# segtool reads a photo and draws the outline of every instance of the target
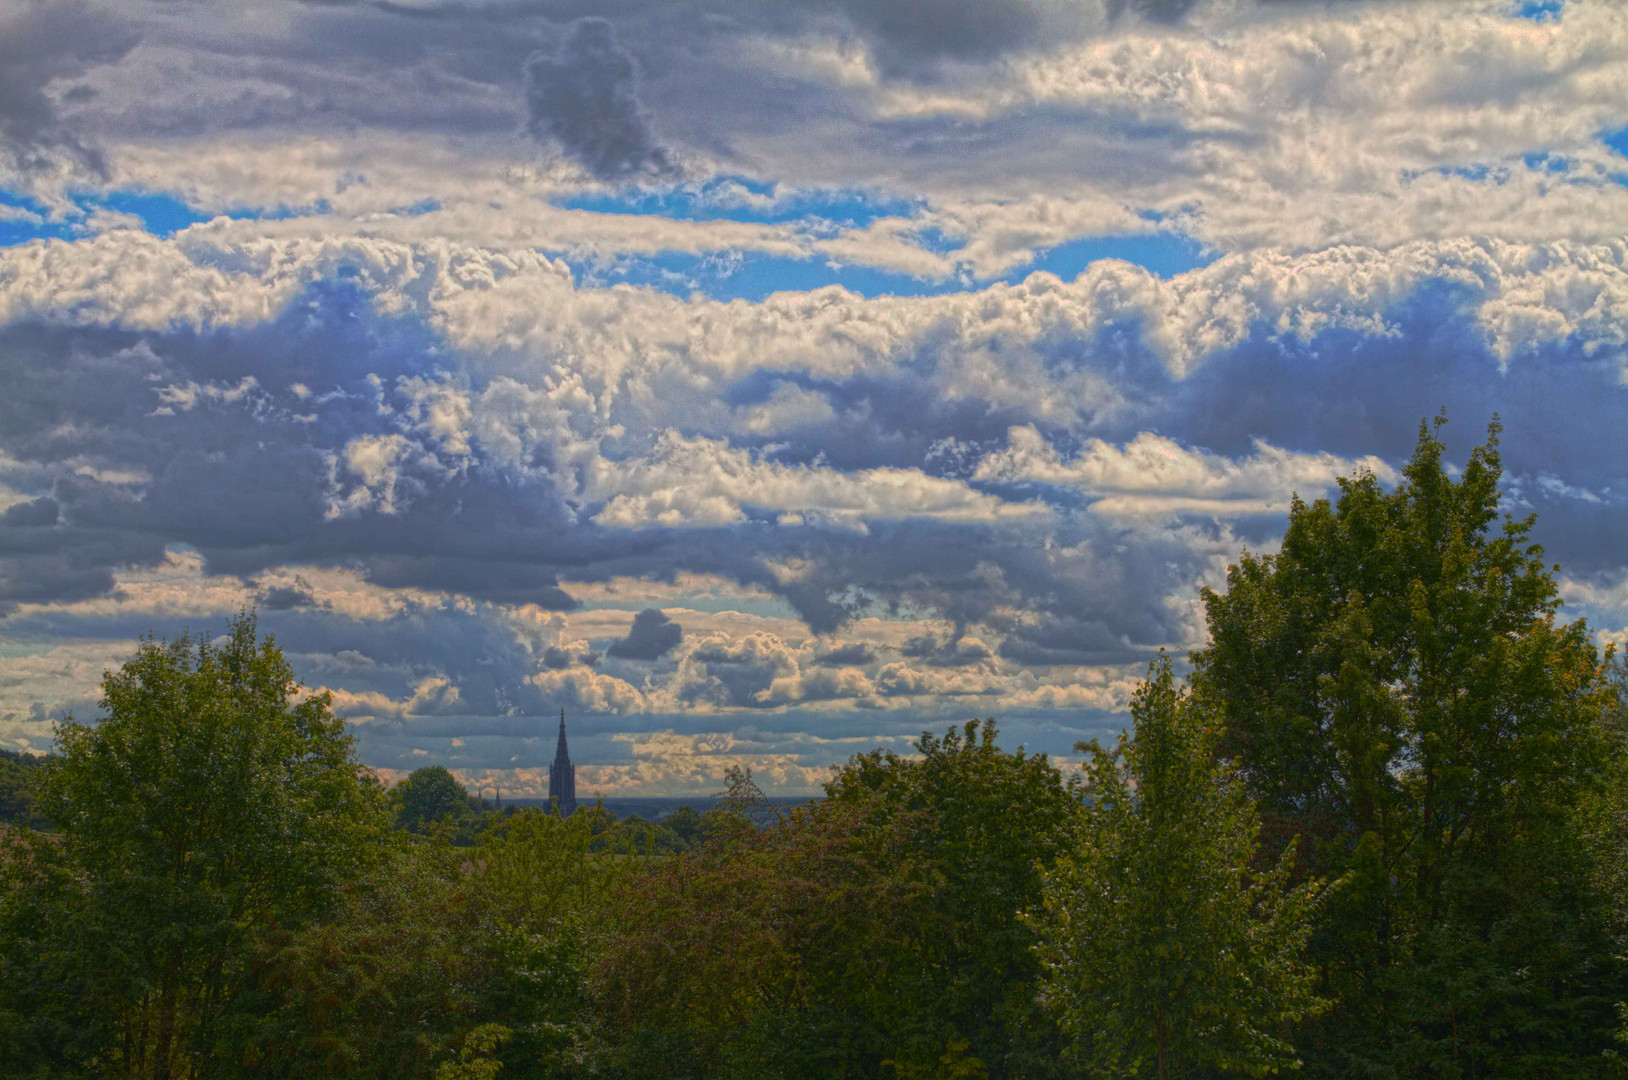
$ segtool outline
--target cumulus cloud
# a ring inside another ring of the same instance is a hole
[[[1313,499],[1334,485],[1336,478],[1367,472],[1393,484],[1399,476],[1388,463],[1372,455],[1353,462],[1328,453],[1295,454],[1256,440],[1252,456],[1237,461],[1197,448],[1188,448],[1151,432],[1143,432],[1123,447],[1115,447],[1100,439],[1091,439],[1076,455],[1065,459],[1034,426],[1018,426],[1008,432],[1008,446],[983,458],[973,475],[978,479],[1043,483],[1073,488],[1100,497],[1092,506],[1097,513],[1121,516],[1194,513],[1222,516],[1283,513],[1296,493]]]
[[[577,665],[592,667],[598,664],[601,655],[593,650],[586,640],[578,640],[562,645],[550,645],[545,648],[541,657],[544,667],[554,670],[560,670]]]
[[[608,181],[675,176],[678,166],[656,137],[637,97],[637,66],[632,56],[619,44],[613,25],[601,17],[584,17],[569,25],[554,55],[537,53],[526,64],[526,96],[530,130],[540,140],[551,140],[596,177]]]
[[[614,713],[628,713],[644,710],[646,703],[644,695],[627,681],[582,667],[545,671],[532,677],[531,683],[551,706],[557,705],[572,711]]]
[[[849,528],[862,527],[865,521],[923,517],[949,521],[980,522],[1028,516],[1045,512],[1038,503],[1008,503],[956,481],[930,476],[918,470],[880,468],[849,474],[809,465],[782,465],[716,440],[683,437],[673,430],[662,434],[651,457],[607,468],[598,489],[613,495],[593,519],[600,525],[625,528],[659,525],[725,526],[745,522],[747,506],[776,512],[780,525],[831,524]]]
[[[832,648],[818,656],[815,662],[823,666],[836,667],[864,666],[873,662],[877,656],[865,642],[850,642]]]

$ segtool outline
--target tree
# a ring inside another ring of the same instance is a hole
[[[594,855],[589,820],[526,808],[496,825],[473,850],[396,834],[387,858],[349,890],[333,917],[262,937],[255,953],[252,1000],[244,1001],[244,1024],[232,1056],[251,1077],[420,1080],[500,1074],[520,1080],[541,1080],[582,1075],[599,1054],[595,1028],[588,1010],[586,974],[601,945],[609,915],[608,894],[620,876],[637,866],[637,861]]]
[[[699,842],[702,819],[702,815],[693,808],[684,804],[661,820],[661,824],[675,833],[686,848]]]
[[[436,765],[418,768],[391,790],[392,802],[397,806],[396,817],[398,827],[421,833],[434,824],[449,822],[456,826],[466,823],[471,816],[470,798],[467,791],[444,766]]]
[[[1259,821],[1228,767],[1213,760],[1215,736],[1192,701],[1177,689],[1168,657],[1161,656],[1133,700],[1134,733],[1111,752],[1092,744],[1086,769],[1088,798],[1078,847],[1046,877],[1039,953],[1046,967],[1040,999],[1057,1014],[1089,1074],[1105,1077],[1187,1077],[1194,1068],[1258,1076],[1299,1065],[1283,1029],[1324,1005],[1312,992],[1313,974],[1303,955],[1311,911],[1322,889],[1316,880],[1289,885],[1292,849],[1257,873]]]
[[[430,1080],[438,1064],[456,1058],[457,1048],[490,1016],[502,969],[496,946],[502,928],[464,850],[442,843],[426,843],[398,834],[386,857],[352,887],[329,917],[297,925],[272,927],[258,937],[232,1037],[230,1058],[245,1076],[259,1078],[331,1077],[335,1080]]]
[[[616,926],[592,978],[598,1006],[615,1038],[623,1075],[645,1077],[825,1078],[879,1076],[899,1008],[897,957],[916,917],[922,867],[912,854],[904,818],[885,825],[863,805],[854,803],[801,806],[765,828],[756,828],[744,813],[721,808],[708,812],[710,838],[697,849],[626,877],[614,904]],[[749,783],[740,771],[731,786],[740,795]]]
[[[1045,757],[1001,751],[994,723],[975,721],[939,737],[924,733],[914,759],[883,751],[856,757],[827,785],[828,799],[784,811],[765,800],[744,769],[730,771],[728,800],[702,817],[700,848],[628,879],[618,903],[618,929],[595,976],[598,1000],[627,1049],[631,1076],[863,1077],[1043,1077],[1057,1072],[1056,1025],[1034,1004],[1036,935],[1018,913],[1039,903],[1043,869],[1070,845],[1076,796]]]
[[[45,826],[46,822],[37,813],[33,782],[44,764],[44,759],[16,752],[0,750],[0,822],[10,822],[37,828]]]
[[[1613,958],[1578,814],[1609,774],[1612,745],[1602,722],[1611,694],[1586,625],[1557,623],[1559,601],[1551,570],[1529,535],[1535,519],[1498,521],[1501,471],[1496,420],[1455,481],[1445,468],[1440,420],[1421,427],[1417,449],[1393,492],[1368,473],[1341,480],[1338,502],[1295,500],[1279,554],[1245,556],[1228,572],[1226,592],[1205,591],[1211,644],[1193,654],[1195,695],[1223,728],[1218,752],[1239,762],[1239,777],[1274,835],[1298,837],[1313,872],[1350,879],[1320,915],[1312,947],[1336,1007],[1302,1044],[1314,1069],[1329,1075],[1573,1076],[1600,1063],[1623,973]]]
[[[974,720],[939,737],[924,732],[909,759],[884,750],[854,757],[826,787],[832,804],[873,801],[869,812],[882,824],[896,817],[908,823],[909,851],[933,886],[920,892],[897,946],[897,1017],[891,1031],[894,1067],[935,1065],[960,1042],[967,1050],[951,1056],[981,1063],[991,1077],[1039,1077],[1055,1072],[1059,1039],[1054,1022],[1033,1000],[1040,969],[1034,950],[1038,935],[1020,914],[1040,905],[1044,872],[1075,843],[1078,794],[1045,756],[1001,750],[996,722]]]
[[[19,1037],[43,1025],[96,1033],[100,1044],[83,1048],[111,1075],[134,1078],[188,1078],[202,1073],[228,1008],[242,988],[253,940],[265,926],[304,921],[331,910],[343,887],[372,863],[387,825],[378,783],[354,758],[352,743],[325,694],[309,694],[298,682],[273,641],[257,642],[255,616],[244,612],[219,644],[185,635],[168,643],[145,638],[131,661],[103,677],[102,721],[88,724],[67,720],[57,728],[57,758],[38,784],[40,809],[61,832],[60,842],[36,843],[26,852],[27,880],[8,902],[0,935],[10,979],[0,993],[0,1011],[26,1018]],[[0,1053],[19,1074],[37,1064]]]

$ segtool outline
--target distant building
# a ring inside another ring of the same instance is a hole
[[[576,809],[575,782],[575,768],[569,759],[565,722],[565,710],[561,709],[556,755],[550,768],[548,797],[562,816],[568,816]]]

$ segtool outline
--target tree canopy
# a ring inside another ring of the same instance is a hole
[[[1276,836],[1299,836],[1313,872],[1350,879],[1318,921],[1314,942],[1327,990],[1339,1004],[1313,1042],[1316,1068],[1333,1073],[1352,1067],[1426,1074],[1473,1067],[1479,1076],[1575,1075],[1578,1060],[1600,1061],[1602,1020],[1621,991],[1622,972],[1604,936],[1605,899],[1593,891],[1577,811],[1606,778],[1613,749],[1603,719],[1615,697],[1586,624],[1561,622],[1553,570],[1529,536],[1535,519],[1499,518],[1501,464],[1496,421],[1455,480],[1445,467],[1440,420],[1420,429],[1417,449],[1391,492],[1369,473],[1341,480],[1338,501],[1294,502],[1279,553],[1245,556],[1229,570],[1226,592],[1205,591],[1210,644],[1193,655],[1195,696],[1221,725],[1220,754],[1238,763],[1238,776]]]
[[[417,768],[391,789],[391,799],[396,808],[397,824],[410,831],[422,832],[434,824],[448,822],[455,826],[465,822],[472,816],[468,790],[442,764]]]
[[[61,834],[60,841],[32,843],[28,876],[9,896],[4,915],[29,932],[4,934],[6,976],[0,999],[15,1039],[34,1042],[38,1051],[108,1062],[127,1078],[196,1076],[247,969],[248,943],[255,927],[270,922],[297,922],[330,912],[342,887],[372,864],[387,826],[379,784],[354,758],[352,739],[332,714],[328,695],[305,693],[273,641],[257,641],[255,617],[246,613],[235,620],[221,644],[187,634],[167,642],[144,640],[134,658],[103,678],[100,722],[59,724],[57,757],[38,784],[40,811]],[[67,1030],[57,1050],[47,1044]]]
[[[1259,822],[1229,763],[1217,763],[1213,752],[1216,734],[1192,700],[1177,689],[1168,657],[1161,657],[1131,704],[1135,730],[1110,752],[1093,743],[1085,772],[1090,811],[1082,815],[1081,839],[1047,876],[1040,953],[1046,965],[1041,997],[1055,1009],[1087,1074],[1105,1077],[1184,1077],[1196,1068],[1240,1075],[1261,1075],[1300,1065],[1287,1029],[1327,1005],[1313,994],[1314,973],[1304,957],[1310,915],[1324,887],[1316,879],[1289,884],[1294,852],[1276,852],[1257,870]]]

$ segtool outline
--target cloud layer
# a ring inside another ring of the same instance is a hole
[[[1493,0],[1419,4],[938,2],[707,3],[300,5],[253,0],[203,24],[167,3],[5,9],[0,79],[0,745],[43,748],[63,710],[94,714],[97,678],[145,633],[210,628],[252,603],[307,678],[358,724],[365,758],[389,775],[434,760],[517,795],[543,784],[557,709],[567,708],[586,791],[707,792],[727,764],[747,764],[787,790],[809,790],[835,760],[970,715],[998,715],[1013,741],[1054,752],[1115,729],[1149,657],[1203,640],[1197,596],[1243,548],[1271,550],[1292,497],[1319,498],[1357,470],[1393,484],[1423,418],[1447,407],[1451,453],[1461,461],[1491,415],[1503,418],[1509,512],[1539,512],[1539,536],[1566,568],[1566,597],[1611,640],[1626,633],[1623,396],[1628,344],[1628,18],[1620,4],[1577,0],[1531,18]]]

